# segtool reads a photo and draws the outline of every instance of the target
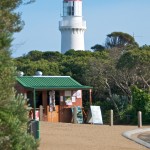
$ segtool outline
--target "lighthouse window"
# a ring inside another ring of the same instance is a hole
[[[63,6],[63,15],[66,16],[70,16],[74,15],[74,2],[71,1],[67,2],[69,1],[64,1]]]
[[[74,1],[71,1],[67,2],[69,1],[64,1],[63,6],[63,15],[66,16],[74,16]]]
[[[67,7],[68,9],[68,2],[65,1],[63,4],[63,15],[66,16],[68,15],[67,11],[68,11]]]
[[[74,15],[74,0],[73,2],[72,11],[72,15]]]
[[[72,8],[72,15],[74,15],[74,5]]]
[[[67,15],[72,16],[74,15],[74,7],[72,6],[68,6],[67,13]]]

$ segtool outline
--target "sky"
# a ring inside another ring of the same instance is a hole
[[[85,21],[86,19],[87,25],[87,29],[85,33],[85,50],[90,50],[93,45],[98,44],[104,45],[107,34],[109,34],[115,31],[127,33],[133,36],[140,46],[145,45],[145,44],[150,45],[150,0],[83,0],[83,17]],[[61,19],[62,5],[62,0],[36,0],[36,2],[32,4],[28,5],[24,5],[20,7],[16,10],[22,13],[22,20],[26,23],[22,31],[14,34],[14,40],[12,44],[12,57],[18,57],[28,53],[28,52],[32,50],[49,51],[57,51],[62,52],[60,51],[61,45],[61,34],[58,28],[58,23]]]

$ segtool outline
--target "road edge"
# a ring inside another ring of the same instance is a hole
[[[144,146],[148,148],[150,148],[150,143],[148,143],[138,138],[133,138],[132,135],[137,134],[139,134],[150,131],[150,128],[145,128],[143,129],[137,129],[129,131],[123,132],[122,135],[123,136],[135,142]]]

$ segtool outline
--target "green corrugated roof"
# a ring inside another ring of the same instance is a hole
[[[69,76],[24,76],[20,77],[17,77],[17,81],[24,87],[26,88],[43,89],[89,89],[93,88],[89,86],[84,86],[79,83]]]

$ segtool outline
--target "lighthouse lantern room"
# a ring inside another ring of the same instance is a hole
[[[86,29],[86,21],[83,20],[82,13],[82,0],[63,0],[63,12],[62,21],[59,22],[59,29],[61,32],[61,52],[64,53],[69,50],[71,49],[78,50],[85,50],[84,45],[84,33]]]

